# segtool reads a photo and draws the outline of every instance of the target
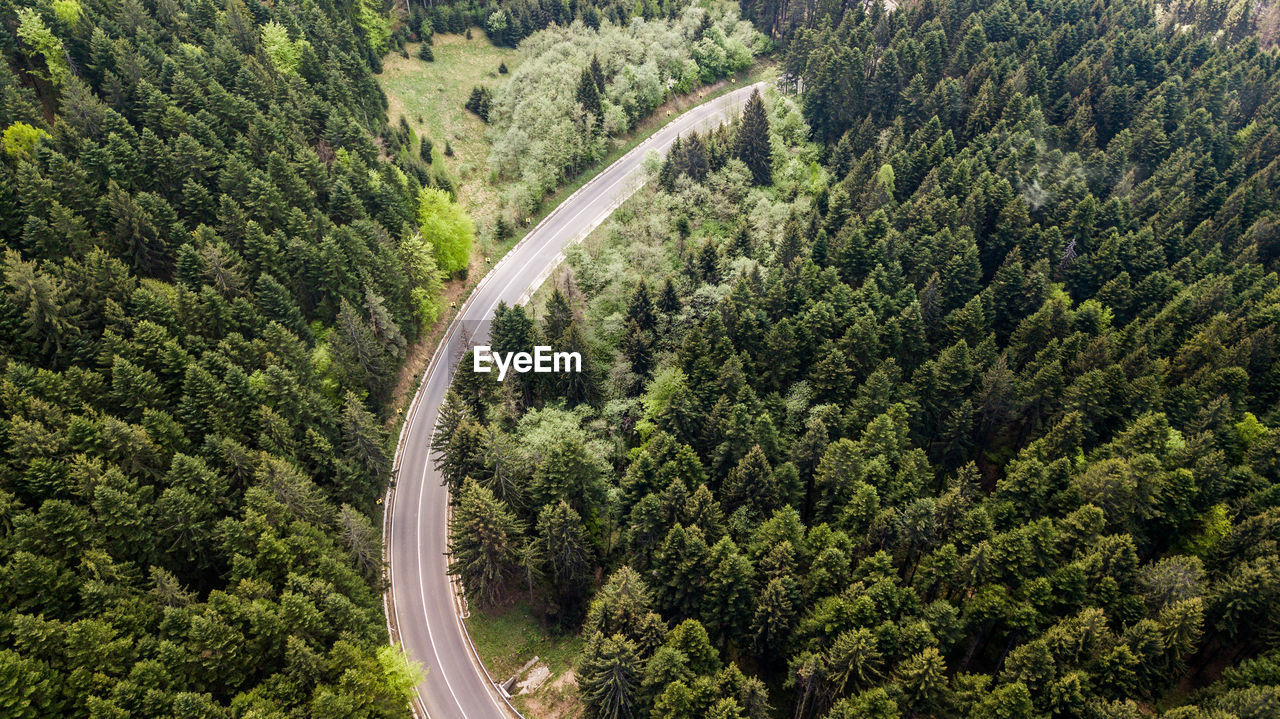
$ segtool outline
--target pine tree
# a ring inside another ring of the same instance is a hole
[[[636,695],[641,679],[641,665],[636,645],[630,640],[618,635],[607,637],[597,633],[589,638],[577,670],[579,692],[582,696],[588,717],[592,719],[631,719],[636,716]]]
[[[665,280],[657,305],[658,309],[667,315],[671,315],[678,311],[681,307],[681,302],[670,277]]]
[[[450,534],[451,542],[449,571],[459,577],[468,595],[481,603],[490,604],[498,599],[507,582],[520,574],[519,549],[523,528],[520,522],[492,492],[474,482],[467,482],[461,486],[450,522]]]
[[[604,110],[599,87],[589,67],[583,69],[577,87],[575,97],[577,102],[587,114],[593,117],[595,121],[593,125],[593,134],[602,132],[604,117]]]
[[[757,601],[751,625],[757,655],[765,659],[766,663],[775,663],[787,655],[791,640],[791,633],[798,610],[795,604],[794,580],[790,577],[783,577],[769,581]]]
[[[595,595],[582,628],[585,635],[621,635],[635,642],[643,654],[660,646],[665,640],[667,629],[664,621],[653,609],[652,592],[639,573],[625,564],[615,571]]]
[[[721,492],[722,501],[727,511],[732,512],[740,507],[745,507],[754,513],[767,515],[781,505],[781,491],[777,484],[773,470],[759,445],[754,445],[730,472],[724,483]]]
[[[488,122],[492,99],[492,92],[487,86],[474,86],[464,107],[468,110],[474,113],[484,122]]]
[[[34,345],[38,343],[44,356],[57,356],[80,333],[74,319],[80,303],[71,296],[65,283],[37,269],[34,262],[24,261],[19,253],[13,250],[6,250],[4,257],[4,277],[5,297],[20,313],[24,339]]]
[[[652,346],[648,333],[644,332],[637,324],[631,323],[627,328],[621,349],[622,353],[628,361],[632,372],[642,381],[647,378],[652,370]],[[633,389],[637,394],[642,387],[636,385]]]
[[[706,579],[710,572],[710,551],[700,529],[695,527],[686,528],[676,523],[671,529],[655,553],[653,561],[653,572],[661,580],[654,585],[659,607],[665,616],[684,617],[698,616]]]
[[[705,628],[695,619],[686,619],[672,629],[667,637],[666,646],[676,649],[687,658],[687,667],[696,675],[710,675],[719,671],[721,666],[719,654],[711,644]]]
[[[606,79],[597,54],[593,54],[591,61],[588,67],[592,78],[599,92],[602,93],[606,90]]]
[[[363,486],[356,488],[356,497],[366,498],[374,496],[389,477],[392,464],[392,458],[387,435],[377,422],[376,418],[364,408],[353,392],[347,392],[341,415],[342,433],[342,445],[345,455],[359,471]]]
[[[738,129],[734,151],[734,155],[746,165],[751,174],[753,183],[759,186],[772,184],[772,154],[769,121],[758,89],[753,92],[746,105]]]
[[[642,280],[636,286],[629,303],[626,318],[627,323],[634,323],[642,330],[652,330],[655,320],[652,303],[647,284]]]
[[[311,339],[311,332],[304,319],[299,306],[287,289],[271,275],[265,272],[258,276],[255,293],[259,307],[266,318],[279,323],[302,339]]]
[[[680,171],[696,182],[701,182],[705,180],[710,170],[709,158],[706,143],[702,136],[695,132],[690,134],[684,143],[678,161]]]
[[[519,304],[509,306],[504,302],[500,302],[494,313],[494,317],[491,333],[491,343],[493,351],[506,353],[515,352],[530,352],[537,341],[537,332],[534,323],[524,306]]]
[[[385,351],[372,329],[349,302],[343,298],[336,321],[337,326],[332,341],[333,352],[343,376],[354,386],[364,388],[375,404],[381,406],[389,394],[394,377],[393,366],[396,358]]]
[[[537,506],[545,506],[562,500],[568,502],[583,518],[597,517],[597,508],[604,505],[604,490],[599,467],[596,462],[588,453],[581,440],[576,437],[566,436],[554,444],[534,473],[530,486],[530,494]]]
[[[362,575],[370,580],[379,580],[382,572],[383,564],[383,551],[381,535],[365,515],[348,504],[344,504],[340,509],[337,522],[343,544],[352,556]]]
[[[563,347],[563,340],[565,333],[574,320],[573,312],[565,295],[557,286],[547,301],[542,322],[542,333],[547,341],[558,347]]]
[[[869,688],[883,677],[883,654],[878,645],[875,635],[868,629],[860,628],[840,634],[832,643],[825,657],[827,679],[833,694],[837,696]]]
[[[718,542],[712,550],[712,557],[715,564],[708,578],[705,598],[702,604],[702,620],[710,633],[718,639],[722,646],[734,642],[745,648],[754,607],[754,593],[753,588],[754,570],[749,559],[738,552],[731,540],[726,537]]]
[[[433,450],[436,454],[434,466],[443,476],[446,484],[455,490],[461,487],[468,478],[478,479],[485,469],[484,464],[483,450],[486,434],[486,429],[473,419],[466,417],[461,420],[456,427],[447,437],[447,441],[437,445],[433,442]]]
[[[581,371],[569,369],[561,372],[556,381],[556,390],[567,402],[571,408],[583,404],[598,406],[602,396],[601,380],[597,369],[591,358],[591,351],[577,323],[571,322],[560,343],[561,351],[578,354],[581,358]]]
[[[595,560],[595,553],[588,540],[579,514],[566,502],[562,500],[556,504],[544,506],[538,516],[536,545],[543,571],[553,584],[562,610],[567,616],[567,621],[575,621],[578,615],[578,607],[590,585],[591,573]]]

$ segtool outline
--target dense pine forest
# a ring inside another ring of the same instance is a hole
[[[392,450],[382,419],[404,349],[439,312],[440,273],[452,256],[427,243],[434,229],[459,224],[418,155],[399,152],[408,137],[385,124],[385,102],[370,72],[386,47],[388,18],[370,4],[57,0],[23,5],[0,3],[0,125],[4,137],[0,169],[0,407],[0,715],[7,717],[406,717],[411,672],[388,644],[381,603],[380,496],[387,482]]]
[[[1259,719],[1280,716],[1280,337],[1280,57],[1248,5],[1159,7],[1145,1],[923,0],[897,8],[826,3],[743,9],[782,45],[783,92],[753,99],[732,126],[682,139],[637,196],[577,251],[534,308],[502,307],[494,323],[494,351],[550,344],[590,358],[582,374],[492,376],[462,371],[447,401],[434,446],[455,496],[452,563],[476,603],[530,602],[550,624],[586,639],[576,678],[587,717],[609,719],[895,718],[899,717]]]
[[[410,14],[409,29],[426,28],[432,31],[462,33],[472,26],[482,27],[494,43],[515,48],[528,35],[552,26],[566,27],[577,19],[592,29],[599,29],[605,22],[625,27],[632,18],[655,19],[675,19],[692,4],[683,0],[650,0],[639,2],[616,0],[449,0],[429,2],[410,0],[405,4]],[[702,3],[711,8],[721,3]]]

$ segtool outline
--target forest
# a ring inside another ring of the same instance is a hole
[[[0,2],[0,255],[0,652],[0,715],[7,717],[404,717],[415,672],[388,642],[382,606],[380,503],[392,462],[387,400],[406,349],[440,313],[442,275],[467,259],[470,227],[415,154],[399,153],[402,135],[386,125],[385,102],[372,75],[387,42],[388,18],[370,4],[299,3],[56,0],[24,6]]]
[[[477,0],[445,0],[434,2],[406,2],[413,28],[425,20],[434,30],[461,34],[473,26],[481,26],[496,44],[515,48],[528,36],[550,27],[567,27],[576,20],[596,31],[604,24],[626,26],[634,18],[647,20],[676,18],[692,4],[679,0],[652,0],[628,3],[623,0]],[[700,3],[710,11],[722,2]]]
[[[576,670],[579,697],[589,719],[943,718],[1260,719],[1280,716],[1280,339],[1280,64],[1265,5],[1044,0],[923,0],[898,6],[822,3],[743,4],[743,14],[779,43],[780,89],[751,99],[739,121],[684,139],[650,167],[650,182],[579,248],[531,306],[501,307],[492,325],[494,351],[524,351],[543,343],[588,357],[583,373],[494,377],[470,372],[464,356],[432,446],[454,495],[451,565],[478,606],[529,602],[549,625],[586,640]]]
[[[376,77],[386,53],[477,25],[527,59],[483,105],[508,202],[523,214],[670,95],[726,76],[771,51],[782,77],[727,127],[685,138],[650,166],[650,183],[579,248],[531,306],[503,307],[494,321],[494,350],[523,352],[540,343],[583,354],[583,372],[505,378],[460,372],[432,446],[453,492],[451,564],[478,607],[527,602],[549,628],[585,640],[575,675],[588,719],[897,719],[1267,719],[1280,716],[1280,217],[1280,6],[1274,2],[995,0],[848,3],[743,0],[740,14],[719,4],[518,1],[417,3],[231,0],[9,0],[0,4],[0,628],[0,717],[403,718],[419,669],[387,643],[379,505],[393,466],[396,385],[407,357],[444,315],[444,284],[466,275],[476,232],[424,138],[390,124]],[[520,139],[521,127],[575,142],[552,146]]]

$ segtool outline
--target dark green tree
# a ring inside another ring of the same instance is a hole
[[[760,186],[772,184],[772,153],[769,122],[760,92],[756,90],[751,95],[744,108],[742,118],[738,127],[734,150],[734,155],[744,163],[751,174],[753,183]]]

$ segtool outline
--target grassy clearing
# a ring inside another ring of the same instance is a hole
[[[556,635],[543,628],[524,600],[511,606],[488,610],[473,609],[470,617],[466,620],[468,629],[479,653],[495,680],[503,681],[517,671],[536,654],[557,675],[572,668],[583,641],[575,635]]]
[[[513,697],[513,703],[527,716],[543,719],[550,717],[571,717],[580,715],[581,707],[571,675],[574,663],[582,648],[582,639],[574,635],[555,635],[543,628],[524,601],[511,606],[487,611],[473,609],[466,623],[477,650],[495,681],[503,682],[536,655],[552,671],[550,677],[535,693]]]
[[[480,28],[473,28],[471,41],[462,35],[436,34],[433,46],[435,61],[427,62],[417,59],[418,44],[408,44],[409,59],[393,53],[384,58],[384,70],[378,78],[388,99],[390,122],[395,125],[403,115],[418,136],[430,138],[434,143],[433,162],[441,162],[457,180],[459,200],[482,228],[488,228],[497,204],[493,189],[488,183],[489,143],[485,136],[487,125],[463,107],[473,87],[481,84],[495,89],[510,76],[498,73],[499,65],[504,62],[513,70],[517,62],[515,50],[493,46]],[[454,157],[446,157],[444,153],[446,139],[453,148]]]

